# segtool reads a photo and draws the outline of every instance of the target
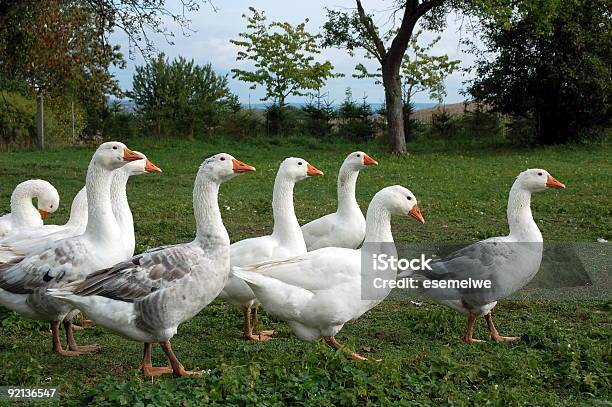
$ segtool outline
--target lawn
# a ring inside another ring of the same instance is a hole
[[[223,302],[214,302],[191,321],[182,325],[172,345],[186,368],[210,369],[210,373],[200,378],[143,378],[136,368],[141,359],[141,345],[113,335],[99,327],[77,332],[80,342],[101,344],[104,349],[100,354],[65,359],[50,353],[50,335],[45,324],[30,322],[0,310],[0,385],[60,386],[63,405],[194,405],[220,403],[271,405],[352,405],[356,404],[439,405],[611,405],[610,372],[612,323],[608,284],[598,298],[568,299],[567,292],[538,300],[517,299],[501,301],[494,314],[501,334],[523,336],[518,343],[467,345],[460,341],[465,318],[444,307],[426,302],[418,308],[408,300],[388,300],[345,328],[337,338],[349,347],[383,362],[355,362],[319,343],[303,343],[292,336],[287,326],[264,315],[263,325],[277,329],[274,341],[251,344],[240,339],[241,320],[239,312]],[[436,242],[464,242],[507,233],[505,214],[508,190],[516,175],[525,168],[543,167],[568,186],[566,190],[534,194],[531,207],[546,242],[595,242],[599,238],[610,239],[612,186],[611,145],[569,146],[528,150],[466,143],[419,142],[408,145],[413,154],[406,158],[391,157],[379,144],[322,143],[311,139],[284,141],[155,141],[138,139],[127,142],[129,147],[143,152],[165,172],[140,176],[130,181],[129,195],[136,226],[137,252],[151,247],[190,240],[195,234],[190,191],[200,161],[222,150],[257,168],[257,173],[239,177],[221,187],[220,202],[224,221],[233,241],[272,231],[271,194],[276,167],[285,156],[300,156],[325,172],[325,176],[303,181],[295,187],[295,209],[301,223],[335,210],[335,177],[345,154],[361,148],[380,161],[380,166],[363,171],[358,182],[358,199],[364,211],[371,196],[385,185],[402,184],[416,195],[427,223],[421,225],[409,218],[393,219],[395,241]],[[60,151],[0,153],[0,214],[9,210],[9,196],[15,184],[29,178],[44,178],[56,186],[63,201],[59,211],[46,219],[55,224],[66,221],[72,196],[82,187],[87,164],[93,148]],[[596,284],[607,282],[610,262],[606,256],[600,267],[590,271]],[[155,349],[154,363],[166,363],[160,348]],[[485,326],[481,320],[475,337],[485,338]]]

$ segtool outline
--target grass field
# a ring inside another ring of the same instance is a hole
[[[141,345],[119,338],[99,327],[77,332],[79,341],[103,345],[101,354],[66,359],[50,353],[50,335],[46,325],[28,321],[0,310],[0,385],[60,386],[62,403],[70,405],[199,405],[225,402],[244,405],[388,405],[612,405],[610,374],[612,319],[610,300],[571,300],[561,297],[547,300],[505,300],[496,307],[496,321],[502,334],[523,336],[519,343],[467,345],[460,341],[465,319],[447,308],[427,302],[418,308],[405,300],[389,300],[344,328],[338,339],[349,347],[384,361],[361,363],[349,360],[343,352],[334,353],[321,343],[303,343],[292,336],[287,326],[264,316],[263,324],[278,330],[275,340],[265,343],[248,343],[240,339],[241,320],[238,311],[222,302],[215,302],[182,326],[172,345],[186,368],[212,369],[205,377],[143,379],[136,367],[141,359]],[[564,191],[547,191],[534,196],[531,205],[546,242],[595,242],[597,238],[610,239],[612,198],[612,148],[609,143],[524,150],[435,142],[409,144],[412,155],[402,159],[389,156],[382,146],[321,143],[314,140],[271,141],[159,142],[142,139],[128,141],[129,147],[143,152],[165,172],[145,175],[130,181],[129,195],[136,226],[137,251],[164,244],[190,240],[195,234],[190,195],[196,170],[203,159],[222,150],[257,168],[257,173],[239,177],[221,188],[220,201],[224,221],[233,241],[270,232],[272,224],[270,201],[275,171],[283,157],[300,156],[326,172],[325,176],[303,181],[296,186],[295,205],[298,218],[302,223],[334,210],[336,173],[346,153],[363,148],[381,164],[360,174],[357,197],[365,212],[369,200],[378,189],[395,183],[407,186],[417,197],[427,224],[421,225],[408,218],[393,219],[393,230],[396,241],[439,242],[469,241],[507,233],[505,210],[508,190],[515,176],[525,168],[543,167],[568,186]],[[9,210],[9,196],[16,182],[31,178],[45,178],[57,187],[62,199],[61,209],[47,220],[62,224],[67,218],[71,199],[83,184],[86,167],[93,148],[61,151],[0,153],[0,214]],[[161,350],[155,349],[154,363],[166,363]],[[485,338],[485,326],[481,321],[476,337]],[[604,260],[604,275],[609,275],[609,261]]]

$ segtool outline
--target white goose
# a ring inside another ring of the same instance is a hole
[[[12,234],[4,239],[0,240],[0,264],[41,251],[58,241],[63,239],[84,234],[87,223],[87,198],[86,187],[83,187],[73,200],[69,221],[64,225],[44,225],[39,228],[27,230]],[[131,257],[134,253],[135,245],[133,218],[128,202],[126,188],[129,177],[149,173],[157,173],[162,171],[146,158],[144,154],[136,151],[143,159],[127,163],[121,168],[113,172],[113,180],[111,184],[111,200],[113,212],[121,231],[121,239],[123,243],[121,250],[125,258]]]
[[[217,297],[227,280],[230,270],[229,237],[223,224],[218,204],[219,185],[241,173],[255,171],[255,169],[235,159],[231,155],[220,153],[204,161],[199,170],[194,187],[193,200],[197,229],[196,238],[193,242],[153,249],[107,269],[91,274],[85,280],[48,291],[52,296],[63,299],[84,312],[97,323],[127,338],[144,343],[144,355],[141,367],[145,375],[154,376],[172,372],[179,377],[197,373],[185,370],[174,354],[169,341],[176,333],[179,324],[192,318]],[[170,361],[171,367],[153,367],[151,360],[152,343],[159,342]]]
[[[478,316],[484,316],[487,323],[491,339],[495,341],[513,341],[521,338],[501,336],[493,323],[491,312],[498,300],[510,295],[526,285],[538,272],[542,258],[543,240],[541,233],[533,218],[530,206],[531,194],[551,188],[563,189],[565,185],[551,176],[545,169],[530,169],[519,174],[510,190],[507,211],[507,216],[510,232],[507,236],[489,238],[466,247],[430,264],[432,271],[419,271],[409,275],[421,280],[430,279],[446,285],[449,280],[462,281],[491,281],[491,288],[431,288],[423,291],[424,295],[467,315],[467,329],[462,339],[467,343],[484,342],[473,337],[474,324]]]
[[[3,239],[0,240],[0,264],[9,262],[19,258],[43,249],[46,245],[65,238],[82,234],[85,230],[87,222],[87,204],[86,189],[84,186],[75,197],[72,202],[70,216],[68,222],[63,225],[43,225],[37,228],[30,228],[13,233]]]
[[[69,304],[53,298],[46,294],[46,289],[83,278],[91,272],[113,265],[122,259],[120,251],[121,241],[117,237],[121,233],[113,214],[110,198],[110,189],[114,170],[130,161],[141,160],[141,156],[128,149],[124,144],[117,142],[107,142],[98,147],[89,165],[86,182],[88,207],[88,223],[84,234],[59,241],[40,252],[10,263],[0,265],[0,304],[28,318],[50,321],[53,337],[53,351],[63,355],[78,355],[95,349],[95,347],[81,347],[76,344],[73,335],[72,323],[64,318],[74,309]],[[63,350],[59,336],[59,324],[63,321],[65,327],[69,350]]]
[[[240,266],[274,260],[280,260],[306,253],[307,251],[299,224],[295,214],[293,199],[293,191],[296,182],[312,176],[323,175],[323,172],[313,166],[303,159],[291,157],[286,159],[282,162],[275,179],[272,203],[274,222],[273,233],[270,235],[242,240],[231,245],[230,256],[232,266]],[[257,317],[259,304],[252,290],[240,279],[231,276],[219,297],[237,306],[243,312],[244,318],[243,338],[250,340],[267,340],[271,335],[272,331],[263,331],[253,335],[253,330],[257,325]]]
[[[306,341],[313,341],[323,337],[327,344],[338,350],[341,346],[334,337],[347,322],[356,319],[382,301],[389,293],[390,289],[379,290],[371,299],[362,299],[362,283],[369,272],[362,269],[362,257],[371,259],[369,251],[373,253],[382,248],[386,251],[395,251],[390,222],[392,214],[409,215],[424,223],[414,195],[407,189],[401,186],[393,186],[382,189],[374,196],[367,210],[365,243],[361,249],[352,249],[329,247],[316,250],[288,260],[243,267],[232,267],[233,276],[243,279],[253,290],[257,298],[269,313],[287,322],[297,337]],[[365,359],[356,352],[351,355],[356,359]],[[389,278],[395,278],[395,270]]]
[[[308,251],[314,250],[325,247],[340,247],[353,249],[358,247],[364,241],[366,226],[365,219],[355,197],[355,191],[359,171],[369,166],[379,164],[365,152],[357,151],[348,155],[340,168],[337,185],[338,205],[337,211],[310,222],[301,227]]]
[[[160,173],[163,171],[154,164],[142,153],[135,151],[135,153],[141,155],[144,159],[129,163],[115,172],[111,186],[111,200],[113,207],[113,212],[121,232],[121,236],[122,246],[121,251],[124,259],[134,256],[135,244],[135,239],[133,217],[127,197],[127,183],[130,177],[150,173]]]
[[[7,236],[20,230],[39,227],[43,225],[43,220],[48,214],[56,211],[59,206],[59,195],[56,189],[48,182],[43,180],[36,179],[22,182],[16,186],[11,196],[11,212],[0,217],[0,238]],[[32,198],[37,198],[37,209],[32,203]]]

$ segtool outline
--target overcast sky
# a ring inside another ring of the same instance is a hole
[[[241,14],[247,13],[249,5],[265,12],[269,21],[286,21],[292,24],[298,24],[306,18],[310,20],[307,27],[310,32],[319,32],[325,20],[325,7],[338,9],[354,7],[354,0],[339,0],[325,1],[319,0],[297,1],[265,0],[233,0],[225,1],[215,0],[216,12],[205,4],[196,12],[190,14],[192,32],[186,37],[181,34],[181,30],[170,20],[166,25],[175,32],[174,45],[169,44],[161,37],[154,37],[157,48],[172,58],[180,55],[201,64],[211,63],[218,74],[227,74],[235,67],[247,68],[251,65],[245,61],[236,62],[237,47],[228,41],[238,38],[238,33],[244,31],[246,23]],[[340,102],[343,98],[346,87],[351,87],[355,98],[360,98],[367,94],[369,102],[375,103],[384,101],[383,87],[370,79],[356,79],[351,77],[356,63],[362,63],[376,70],[376,62],[365,59],[361,53],[352,58],[345,51],[336,49],[324,49],[319,60],[330,60],[338,72],[344,73],[346,77],[329,80],[325,88],[331,99]],[[421,41],[428,42],[438,34],[442,38],[431,52],[435,54],[447,54],[453,59],[461,60],[464,67],[470,66],[473,60],[472,56],[461,51],[459,44],[459,23],[457,15],[449,15],[447,28],[441,33],[424,33],[421,37]],[[136,65],[142,64],[142,58],[135,54],[128,60],[128,42],[125,35],[118,32],[111,37],[115,43],[120,44],[128,62],[126,69],[113,71],[123,89],[131,89],[132,76]],[[250,97],[252,103],[258,103],[265,92],[259,88],[251,91],[249,84],[230,78],[230,89],[238,95],[243,104],[248,103]],[[445,103],[453,103],[463,101],[464,97],[459,94],[467,77],[463,72],[457,72],[447,79],[446,84],[448,94]],[[364,0],[366,11],[376,13],[377,24],[389,26],[387,22],[390,13],[384,11],[394,3],[390,0]],[[428,94],[418,94],[415,98],[415,102],[429,102]],[[180,0],[168,0],[166,4],[175,9],[180,5]],[[299,102],[305,99],[293,96],[288,98],[288,102]]]

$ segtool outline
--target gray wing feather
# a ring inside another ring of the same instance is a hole
[[[432,270],[418,270],[416,274],[431,280],[456,280],[460,281],[470,279],[483,281],[487,280],[491,281],[491,288],[471,288],[438,289],[434,296],[449,300],[462,300],[468,302],[482,303],[487,304],[499,298],[498,272],[501,264],[511,261],[514,251],[511,245],[514,243],[494,242],[479,242],[466,247],[430,264]]]
[[[56,285],[69,283],[82,278],[80,267],[87,259],[88,248],[79,240],[62,241],[62,243],[29,257],[14,260],[13,262],[4,264],[0,269],[0,288],[17,294],[30,294],[36,290]]]
[[[197,258],[193,249],[182,245],[175,245],[163,248],[153,249],[118,264],[110,268],[91,273],[75,290],[75,294],[84,296],[97,295],[121,301],[130,302],[143,298],[157,291],[174,285],[191,274],[193,259]]]

